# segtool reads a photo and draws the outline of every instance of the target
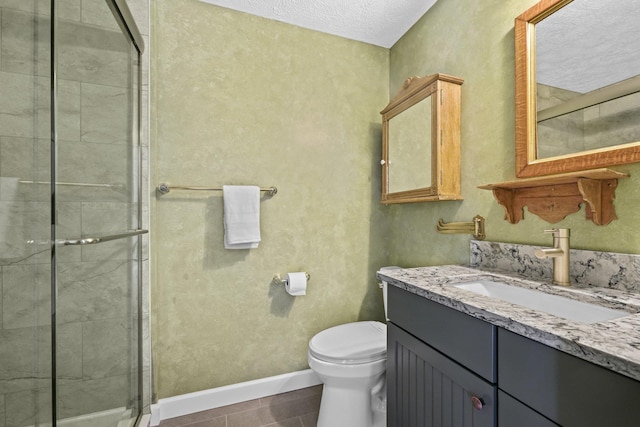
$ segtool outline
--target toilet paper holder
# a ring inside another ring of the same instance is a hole
[[[287,281],[287,280],[282,278],[280,274],[277,274],[273,277],[272,282],[280,285],[286,285]],[[310,274],[306,272],[305,271],[305,275],[308,282],[310,279]]]

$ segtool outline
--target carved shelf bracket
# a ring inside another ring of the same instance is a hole
[[[606,225],[617,218],[613,203],[618,180],[630,175],[608,169],[596,169],[594,170],[524,179],[494,184],[484,185],[477,188],[491,190],[498,203],[505,208],[505,219],[514,225],[524,218],[524,206],[528,207],[529,212],[538,216],[549,223],[557,223],[569,215],[579,211],[581,204],[586,203],[585,209],[586,219],[597,225]]]

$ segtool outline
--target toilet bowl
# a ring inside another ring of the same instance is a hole
[[[310,367],[324,383],[317,427],[369,427],[386,425],[384,409],[386,399],[385,376],[386,362],[386,324],[374,321],[363,321],[339,325],[319,332],[309,341],[308,362]]]

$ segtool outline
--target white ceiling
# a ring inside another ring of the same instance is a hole
[[[200,1],[287,23],[306,28],[387,48],[393,46],[433,5],[438,0],[200,0]]]

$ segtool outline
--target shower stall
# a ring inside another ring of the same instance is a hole
[[[141,303],[142,243],[146,230],[141,230],[140,81],[140,61],[144,43],[124,0],[0,0],[0,427],[45,426],[123,427],[135,425],[142,409]]]

